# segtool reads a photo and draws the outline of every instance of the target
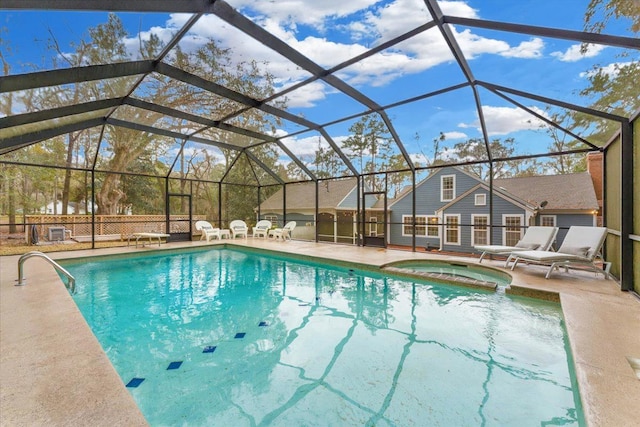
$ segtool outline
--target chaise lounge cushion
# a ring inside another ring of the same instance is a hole
[[[515,253],[514,256],[523,260],[525,260],[543,263],[549,263],[557,261],[575,261],[580,262],[585,261],[589,261],[588,257],[575,254],[563,253],[548,251],[537,251],[534,250],[530,251],[523,251]]]
[[[563,252],[567,254],[576,255],[582,257],[587,257],[590,249],[590,247],[586,246],[582,246],[584,247],[563,247]]]
[[[535,250],[539,248],[540,246],[540,244],[534,243],[530,243],[519,241],[521,242],[516,243],[515,246],[516,248],[520,248],[530,250]]]

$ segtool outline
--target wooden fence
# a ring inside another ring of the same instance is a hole
[[[170,230],[166,230],[166,215],[95,215],[95,235],[99,240],[114,239],[123,239],[135,232],[185,233],[189,231],[189,215],[170,215]],[[49,227],[64,227],[68,236],[84,240],[92,237],[92,215],[41,215],[25,215],[26,233],[27,237],[34,224],[40,238],[48,238]],[[206,220],[205,215],[194,215],[191,221]]]

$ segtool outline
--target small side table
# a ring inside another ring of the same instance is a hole
[[[220,239],[221,239],[225,238],[230,239],[230,230],[228,229],[220,229]]]

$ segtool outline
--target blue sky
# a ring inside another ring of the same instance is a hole
[[[324,68],[330,68],[383,42],[430,21],[430,16],[422,0],[322,0],[255,1],[251,0],[227,0],[229,4]],[[588,83],[585,74],[596,64],[605,67],[624,60],[617,57],[621,49],[591,45],[586,55],[580,54],[577,42],[472,28],[453,26],[458,41],[467,58],[476,79],[583,105],[589,104],[576,93]],[[383,106],[466,81],[438,31],[434,28],[339,72],[338,76]],[[471,90],[466,89],[387,111],[403,142],[416,161],[431,156],[432,140],[442,132],[447,136],[445,148],[463,140],[481,137]],[[71,43],[87,36],[87,28],[106,21],[106,13],[0,11],[0,25],[7,28],[2,37],[12,49],[4,54],[13,65],[12,74],[29,71],[28,63],[44,69],[50,67],[46,47],[51,31],[64,51],[72,51]],[[440,1],[439,5],[445,15],[484,19],[581,31],[588,0],[491,0],[470,0],[466,1]],[[309,77],[307,73],[214,16],[204,16],[192,29],[182,45],[186,49],[211,37],[230,48],[237,61],[253,59],[266,62],[265,68],[274,75],[281,89]],[[549,141],[539,120],[486,90],[480,90],[481,102],[491,138],[517,138],[520,153],[546,152]],[[287,95],[289,110],[321,124],[364,111],[365,107],[320,81]],[[164,42],[188,20],[188,15],[120,13],[129,35],[128,43],[134,53],[138,39],[155,32]],[[287,147],[300,156],[309,156],[317,147],[318,134],[311,133],[284,140]],[[329,134],[338,142],[345,139],[352,121],[328,127]],[[628,21],[613,22],[605,29],[608,34],[630,36]],[[524,99],[516,100],[546,116],[545,105]],[[285,123],[277,133],[282,136],[295,132],[299,127]]]

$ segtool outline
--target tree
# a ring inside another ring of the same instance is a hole
[[[390,152],[391,137],[386,126],[380,119],[378,115],[373,114],[369,114],[362,117],[349,128],[350,136],[342,143],[345,150],[345,155],[352,160],[357,160],[358,168],[362,173],[368,173],[385,170]],[[378,183],[372,174],[368,180],[372,191],[377,191]]]
[[[6,194],[6,200],[2,200],[6,203],[6,208],[2,209],[3,212],[7,212],[9,217],[9,232],[14,234],[17,230],[15,225],[16,221],[15,190],[15,181],[16,169],[12,166],[3,166],[0,176],[0,183],[6,188],[2,188],[2,194]],[[0,99],[0,115],[7,116],[12,113],[13,101],[13,93],[4,94]],[[7,58],[3,52],[5,51],[4,41],[0,37],[0,46],[3,46],[0,50],[0,61],[2,65],[2,75],[9,75],[11,68]]]
[[[107,125],[96,166],[97,170],[113,172],[100,175],[96,196],[99,214],[114,214],[120,212],[126,197],[123,185],[132,193],[145,194],[143,180],[124,179],[120,172],[144,171],[150,174],[166,174],[169,166],[154,160],[154,152],[165,152],[181,143],[158,135]],[[179,44],[172,51],[171,59],[173,66],[257,99],[268,98],[273,92],[273,76],[261,72],[261,68],[253,61],[234,63],[229,51],[218,47],[212,39],[193,51],[184,51]],[[158,74],[147,76],[142,86],[137,87],[135,96],[150,102],[207,117],[232,117],[238,109],[237,103]],[[88,37],[73,45],[73,54],[65,54],[53,36],[48,46],[54,53],[54,67],[63,62],[68,66],[99,64],[131,60],[131,56],[124,43],[127,33],[121,21],[116,15],[110,14],[106,22],[88,30]],[[38,108],[43,109],[76,103],[85,99],[99,99],[119,97],[131,91],[137,76],[101,81],[77,83],[70,94],[57,88],[45,88],[37,93]],[[162,114],[122,105],[112,117],[184,133],[192,133],[195,125],[184,120],[168,118]],[[273,132],[278,124],[277,119],[269,118],[258,109],[251,109],[227,122],[264,133]],[[97,151],[95,140],[92,145],[85,130],[67,135],[64,158],[66,167],[70,169],[80,145],[85,156],[85,167],[91,167],[85,153]],[[192,158],[184,161],[178,172],[182,192],[186,190],[188,176],[205,179],[210,177],[197,175],[217,172],[220,178],[224,174],[217,168],[197,164],[198,160]],[[164,46],[156,35],[141,41],[136,56],[143,58],[155,58]],[[247,146],[252,143],[245,137],[213,128],[206,133],[214,140]],[[263,162],[277,169],[277,156],[270,148],[255,151]],[[63,197],[66,205],[71,196],[71,170],[66,173]],[[212,156],[201,156],[199,161],[212,162],[220,160]],[[253,175],[245,170],[240,173],[243,179]],[[284,108],[283,102],[274,102],[274,106]],[[231,156],[224,160],[229,166]],[[139,181],[141,188],[134,188]],[[86,191],[80,196],[86,198]]]
[[[637,82],[637,77],[640,73],[640,62],[635,51],[632,56],[627,50],[619,54],[621,61],[613,65],[613,70],[597,65],[586,73],[591,85],[581,91],[580,95],[593,99],[592,108],[611,113],[629,116],[640,107],[640,86]],[[585,30],[599,32],[603,31],[611,19],[629,18],[631,22],[629,30],[637,35],[640,31],[640,2],[625,0],[590,0],[585,16]],[[574,114],[575,127],[585,129],[595,127],[596,131],[592,137],[600,145],[604,145],[618,128],[618,123],[597,118],[581,113]],[[582,50],[586,50],[588,45],[583,43]]]
[[[443,143],[446,139],[446,138],[445,134],[441,131],[439,134],[439,136],[433,139],[433,144],[434,150],[433,159],[431,163],[431,165],[435,165],[443,163],[443,161],[442,160],[438,158],[440,153],[440,143]]]
[[[576,153],[574,154],[565,154],[553,156],[546,161],[539,164],[540,168],[548,172],[555,174],[566,174],[586,171],[586,156],[582,153]],[[566,133],[552,126],[541,125],[545,132],[551,137],[552,141],[549,145],[548,148],[551,153],[561,153],[583,148],[583,144]],[[566,122],[573,127],[572,120],[573,114],[567,113],[562,114],[552,113],[550,118],[553,122],[561,124]]]
[[[394,172],[387,175],[388,184],[390,188],[389,190],[392,198],[396,198],[402,189],[408,182],[411,178],[412,174],[409,170],[402,172]],[[389,170],[396,171],[405,169],[406,170],[408,166],[403,155],[401,154],[394,154],[389,157],[388,164]]]
[[[316,175],[320,178],[329,178],[338,176],[346,172],[344,163],[338,154],[330,147],[325,147],[322,145],[320,137],[318,137],[318,148],[315,152],[314,161],[313,160],[316,170]]]
[[[636,0],[590,0],[585,16],[585,30],[599,33],[606,28],[607,23],[613,18],[618,19],[623,18],[627,18],[631,20],[630,30],[635,33],[640,32],[640,3]],[[601,17],[597,18],[600,13]]]
[[[471,138],[469,140],[457,143],[452,148],[455,153],[455,160],[462,162],[484,161],[488,160],[488,157],[485,144],[483,140],[478,138]],[[506,160],[493,163],[493,178],[504,178],[514,176],[530,175],[531,171],[530,167],[525,162],[512,160]],[[489,148],[494,159],[507,159],[513,156],[515,152],[515,138],[509,138],[502,140],[495,138],[489,142]],[[489,180],[490,169],[488,163],[481,163],[462,165],[463,169],[477,176],[483,180]]]

